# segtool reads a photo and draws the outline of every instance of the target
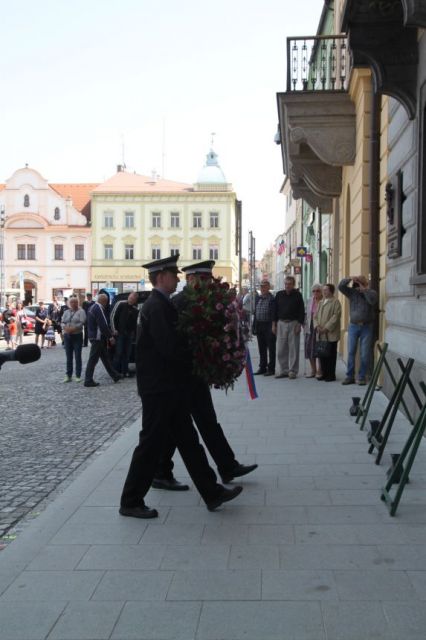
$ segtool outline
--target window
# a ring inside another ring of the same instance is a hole
[[[200,246],[196,246],[194,245],[192,249],[192,258],[195,260],[201,260],[202,258],[202,247]]]
[[[132,244],[125,244],[125,259],[128,260],[133,260],[134,258],[134,245]]]
[[[210,215],[210,228],[218,228],[219,226],[219,214],[216,212],[211,212]]]
[[[134,228],[134,212],[125,212],[124,216],[124,225],[126,229]]]
[[[36,258],[36,250],[35,244],[27,244],[27,260],[35,260]]]
[[[179,247],[175,245],[174,245],[170,247],[170,255],[173,256],[179,255]]]
[[[27,194],[25,195],[24,196],[24,207],[29,207],[30,205],[30,199],[28,194]]]
[[[112,260],[113,258],[113,245],[111,244],[105,244],[104,247],[104,259],[107,260]]]
[[[4,260],[4,255],[3,244],[0,244],[0,261],[3,260]]]
[[[202,226],[202,215],[200,212],[196,212],[194,213],[193,214],[193,228],[201,228]]]
[[[26,258],[26,245],[24,244],[18,244],[17,247],[17,259],[20,260],[25,260]]]
[[[76,244],[75,247],[75,260],[84,260],[84,245],[82,244]]]
[[[213,245],[209,247],[209,259],[212,260],[218,260],[218,253],[219,251],[218,246],[214,245]]]
[[[55,244],[54,247],[54,260],[62,260],[64,259],[63,250],[63,245],[61,244]]]
[[[59,207],[55,207],[54,212],[54,220],[59,220],[60,218],[60,211]]]
[[[161,259],[161,251],[160,246],[156,245],[153,245],[152,248],[152,259],[154,260]]]
[[[152,213],[152,228],[161,228],[161,213],[157,212],[153,212],[155,213]]]
[[[111,212],[104,212],[103,221],[103,227],[106,228],[113,228],[114,226],[114,214]]]
[[[179,228],[180,226],[180,214],[177,212],[172,212],[170,215],[170,224],[171,228]]]

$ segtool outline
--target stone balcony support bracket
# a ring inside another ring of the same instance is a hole
[[[277,95],[284,171],[289,176],[295,199],[303,198],[312,206],[319,206],[325,211],[332,211],[332,199],[340,196],[342,181],[342,166],[353,164],[355,157],[356,122],[354,105],[347,93],[343,91],[304,91],[292,92],[288,91]]]
[[[303,143],[310,147],[322,162],[329,165],[338,166],[353,164],[355,157],[355,107],[349,95],[345,92],[318,92],[289,92],[282,94],[285,107],[286,117],[290,140],[293,143],[299,144]]]

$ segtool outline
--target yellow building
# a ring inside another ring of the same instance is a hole
[[[241,238],[241,205],[219,166],[216,153],[210,149],[207,160],[194,185],[185,184],[127,172],[120,166],[114,176],[94,189],[92,196],[92,288],[94,292],[105,286],[116,288],[119,292],[140,289],[149,284],[146,271],[141,268],[142,263],[180,253],[179,265],[186,266],[192,262],[210,259],[216,260],[214,274],[231,283],[239,282],[239,258]]]

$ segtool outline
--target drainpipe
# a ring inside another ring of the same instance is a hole
[[[369,228],[369,259],[370,287],[379,293],[379,232],[380,210],[380,153],[381,95],[377,92],[373,90],[372,99],[371,120],[370,156],[369,179],[369,197],[370,205]],[[378,333],[379,324],[377,314],[374,326],[374,342],[378,339],[379,331]]]
[[[322,215],[321,208],[319,207],[317,208],[318,228],[317,240],[318,258],[318,282],[325,283],[325,278],[323,281],[323,274],[321,273],[322,255]]]

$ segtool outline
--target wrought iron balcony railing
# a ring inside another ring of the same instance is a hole
[[[350,59],[346,34],[336,34],[329,36],[304,36],[287,38],[287,91],[346,91],[348,87],[348,81],[350,69]]]

